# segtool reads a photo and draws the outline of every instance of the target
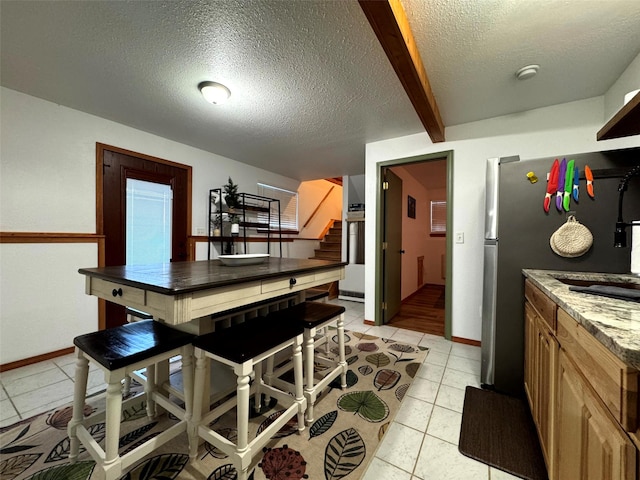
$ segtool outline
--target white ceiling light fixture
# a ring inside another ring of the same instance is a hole
[[[209,102],[213,104],[218,105],[226,102],[231,94],[230,90],[225,86],[219,83],[210,81],[204,81],[199,84],[198,87],[204,98]]]
[[[528,65],[523,67],[516,71],[515,75],[518,80],[526,80],[531,78],[535,76],[539,70],[540,66],[536,64],[531,64],[533,65]]]

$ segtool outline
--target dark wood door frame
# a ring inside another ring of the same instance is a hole
[[[105,163],[104,162],[105,152],[112,152],[163,165],[183,170],[186,175],[186,211],[186,218],[184,222],[185,227],[184,238],[189,239],[192,228],[192,167],[190,166],[124,149],[101,143],[96,143],[96,234],[105,236],[104,192],[103,188]],[[100,329],[106,328],[106,302],[103,300],[99,300],[98,317],[98,324]],[[144,172],[136,172],[132,171],[128,173],[129,178],[146,179]],[[98,267],[106,266],[106,254],[98,256]],[[191,248],[186,248],[186,258],[184,259],[189,261],[194,260],[191,256]],[[166,182],[172,181],[167,178]]]

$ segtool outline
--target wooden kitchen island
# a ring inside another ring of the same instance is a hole
[[[204,320],[210,316],[282,296],[302,292],[308,288],[343,279],[346,263],[312,259],[278,258],[269,257],[264,263],[240,266],[226,266],[217,260],[129,266],[114,266],[95,268],[81,268],[78,272],[86,276],[86,293],[152,315],[155,320],[195,333],[205,333]]]

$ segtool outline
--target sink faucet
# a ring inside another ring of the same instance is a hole
[[[618,217],[616,222],[616,226],[614,234],[614,247],[623,248],[627,246],[626,235],[626,226],[640,225],[640,222],[636,222],[624,223],[622,215],[622,210],[624,193],[627,189],[628,183],[632,177],[640,175],[640,165],[634,167],[628,172],[625,175],[622,179],[618,187],[619,196],[618,207]]]

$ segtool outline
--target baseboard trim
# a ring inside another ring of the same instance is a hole
[[[4,372],[25,366],[37,363],[73,353],[75,347],[69,347],[67,348],[48,353],[39,355],[21,360],[4,364],[0,364],[0,372]]]
[[[452,336],[452,340],[453,342],[475,346],[481,346],[481,342],[477,340],[467,339],[462,337],[458,337]]]
[[[375,322],[370,320],[365,320],[362,322],[366,325],[373,326],[375,326]]]

